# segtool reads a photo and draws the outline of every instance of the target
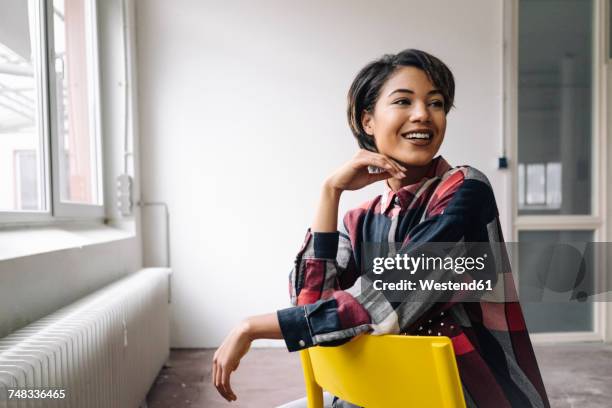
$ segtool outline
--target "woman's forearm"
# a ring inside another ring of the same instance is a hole
[[[249,317],[243,321],[243,329],[250,340],[263,339],[281,339],[283,338],[276,312]]]
[[[333,232],[337,231],[338,217],[338,210],[340,198],[342,191],[331,186],[326,182],[323,186],[311,230],[313,232]]]

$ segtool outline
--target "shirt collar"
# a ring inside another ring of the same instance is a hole
[[[440,177],[451,168],[450,164],[440,155],[433,159],[425,176],[419,181],[415,183],[401,187],[398,191],[393,191],[389,186],[386,180],[381,203],[381,212],[385,213],[388,209],[392,207],[395,200],[399,200],[400,208],[406,208],[413,199],[416,193],[425,182],[430,179],[436,177]]]

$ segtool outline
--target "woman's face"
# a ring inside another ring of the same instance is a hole
[[[444,138],[446,126],[446,115],[444,107],[444,99],[442,95],[431,82],[424,71],[415,67],[407,66],[398,68],[387,80],[383,86],[373,112],[365,112],[362,118],[362,124],[366,132],[374,138],[379,152],[409,166],[424,166],[429,164],[438,151]]]

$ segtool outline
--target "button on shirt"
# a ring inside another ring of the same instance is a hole
[[[384,193],[348,212],[343,219],[343,231],[330,233],[307,232],[304,242],[296,258],[289,285],[292,307],[277,311],[282,333],[289,352],[317,345],[339,345],[362,333],[447,336],[452,340],[467,406],[480,408],[527,407],[550,407],[526,327],[509,266],[503,273],[504,290],[513,301],[494,303],[481,300],[477,302],[443,302],[436,299],[411,303],[409,297],[403,302],[389,302],[374,293],[371,285],[361,285],[362,242],[397,242],[406,244],[413,242],[503,242],[496,204],[490,183],[484,174],[469,166],[452,167],[440,156],[432,161],[428,174],[419,182],[394,191],[387,187]]]

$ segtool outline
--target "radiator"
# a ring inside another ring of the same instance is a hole
[[[110,285],[23,328],[0,340],[0,408],[16,407],[127,408],[136,408],[142,402],[169,354],[169,268],[147,268],[139,271]]]

